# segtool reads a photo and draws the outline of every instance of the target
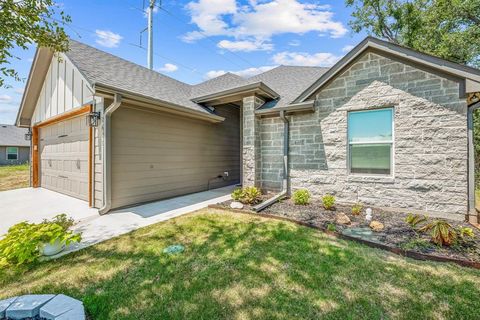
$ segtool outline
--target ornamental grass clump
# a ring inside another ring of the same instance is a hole
[[[332,210],[334,209],[335,201],[335,197],[332,195],[326,195],[322,197],[323,207],[327,210]]]
[[[292,196],[295,205],[308,205],[310,202],[311,196],[308,190],[304,189],[299,189],[294,192]]]

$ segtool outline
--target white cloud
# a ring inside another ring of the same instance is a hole
[[[269,51],[273,49],[273,44],[260,41],[255,41],[243,40],[237,41],[221,40],[216,46],[222,49],[227,49],[231,51],[242,51],[246,52],[257,51]]]
[[[199,0],[188,3],[186,8],[191,16],[191,22],[199,28],[184,35],[183,40],[189,42],[197,40],[207,36],[225,36],[235,38],[235,43],[248,42],[255,43],[268,41],[275,35],[287,33],[301,34],[309,32],[316,32],[320,35],[328,35],[335,38],[343,36],[348,31],[341,21],[335,21],[330,6],[325,6],[308,3],[302,3],[298,0],[284,0],[258,1],[252,0],[247,4],[239,7],[235,0]],[[256,50],[264,50],[262,46],[257,46]],[[247,50],[253,51],[251,46],[246,46]]]
[[[217,70],[213,70],[206,73],[205,78],[207,79],[211,79],[222,75],[228,72],[238,75],[245,78],[251,77],[260,73],[265,72],[272,69],[276,67],[277,66],[263,66],[259,67],[254,67],[241,70],[233,71]]]
[[[158,71],[163,72],[167,72],[167,73],[176,71],[177,69],[178,71],[178,66],[174,64],[169,63],[165,63],[163,67],[159,68]]]
[[[17,88],[13,91],[15,91],[15,93],[19,94],[23,94],[25,89],[26,88]]]
[[[326,53],[318,52],[320,53],[311,54],[303,52],[281,52],[276,54],[272,57],[272,61],[277,64],[287,65],[306,66],[320,66],[327,67],[331,66],[341,58],[330,53]]]
[[[342,52],[348,53],[350,51],[356,46],[353,45],[347,45],[342,48]]]
[[[10,96],[6,94],[2,94],[1,96],[0,94],[0,103],[8,103],[12,102],[13,98]]]
[[[118,34],[108,30],[98,30],[98,28],[95,32],[96,34],[97,40],[96,38],[96,43],[102,46],[110,48],[118,47],[119,44],[123,38],[122,36]]]

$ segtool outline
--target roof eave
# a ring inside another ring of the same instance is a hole
[[[295,103],[282,107],[266,109],[257,109],[254,113],[258,116],[279,116],[281,111],[285,111],[287,114],[303,112],[314,112],[315,110],[315,102],[314,100],[311,100],[300,103]]]
[[[247,85],[236,87],[210,94],[198,97],[193,98],[192,101],[196,103],[207,103],[211,101],[227,98],[234,96],[239,95],[239,96],[247,94],[255,94],[269,98],[276,99],[280,97],[280,95],[272,89],[262,82],[255,82]]]
[[[94,87],[95,93],[99,95],[106,93],[108,95],[112,94],[117,93],[121,94],[123,98],[122,100],[127,102],[129,100],[134,103],[146,104],[159,107],[173,113],[187,115],[193,118],[204,120],[215,123],[223,122],[225,118],[211,113],[194,110],[187,107],[162,100],[153,98],[139,94],[124,90],[120,90],[116,88],[106,85],[99,83],[95,83],[93,87]]]

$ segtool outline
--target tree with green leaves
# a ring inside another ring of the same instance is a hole
[[[434,55],[455,62],[480,67],[480,0],[346,0],[346,5],[354,8],[353,19],[349,22],[354,32],[365,31],[370,34],[383,38],[391,42],[407,46],[419,51]]]
[[[63,12],[56,4],[53,0],[0,0],[0,87],[7,86],[5,82],[7,77],[11,77],[18,81],[22,80],[18,73],[12,65],[12,61],[19,58],[13,54],[13,50],[17,47],[26,50],[30,44],[36,44],[39,46],[51,48],[57,52],[65,52],[68,48],[68,37],[64,31],[63,26],[71,21],[71,17]]]

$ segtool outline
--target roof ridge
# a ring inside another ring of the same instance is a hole
[[[170,79],[183,85],[191,87],[192,85],[171,77],[159,72],[152,69],[150,69],[137,63],[133,62],[121,57],[108,52],[94,47],[83,42],[82,42],[69,38],[69,41],[88,47],[103,54],[105,54],[128,63],[146,70],[147,71],[161,76]],[[68,55],[68,51],[64,53]]]

